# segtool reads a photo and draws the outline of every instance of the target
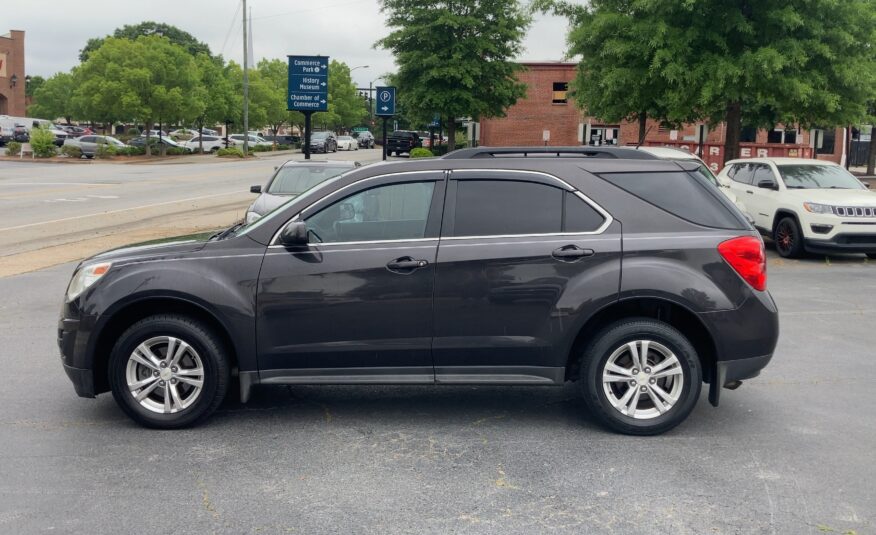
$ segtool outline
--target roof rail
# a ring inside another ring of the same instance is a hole
[[[526,158],[535,157],[543,158],[548,157],[571,157],[617,159],[633,159],[652,160],[657,158],[649,153],[632,148],[614,147],[572,146],[562,147],[534,146],[536,147],[481,147],[461,149],[448,153],[441,158],[446,159],[471,159],[505,157],[513,158],[518,157]]]

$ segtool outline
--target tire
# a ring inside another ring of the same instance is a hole
[[[778,221],[773,233],[773,238],[777,253],[784,258],[797,258],[803,255],[803,244],[802,233],[795,218],[787,216]]]
[[[580,374],[584,400],[589,410],[600,423],[613,430],[628,435],[656,435],[670,430],[686,419],[698,401],[702,384],[702,371],[696,351],[686,337],[670,325],[647,318],[632,318],[613,323],[598,333],[586,347],[582,355]],[[647,356],[650,366],[639,371],[629,348],[629,343],[635,343],[638,355],[644,342],[648,343]],[[610,360],[617,367],[609,370],[612,377],[620,380],[604,383],[603,376]],[[629,406],[635,400],[632,415],[614,405]],[[624,369],[629,375],[618,373],[617,368]],[[668,396],[661,397],[655,387]],[[624,404],[625,396],[629,391],[628,403]],[[628,382],[634,380],[638,383],[635,387]],[[652,379],[651,372],[661,376]],[[630,374],[633,369],[637,370],[637,375]],[[647,390],[642,396],[641,387]],[[648,371],[651,365],[656,371]]]
[[[110,355],[109,381],[113,397],[124,412],[136,422],[146,427],[161,429],[174,429],[192,426],[206,419],[222,402],[228,391],[230,379],[230,368],[227,353],[221,340],[209,327],[194,319],[185,316],[168,314],[151,316],[137,322],[127,329],[118,339]],[[178,340],[172,347],[176,349],[182,348],[177,365],[172,368],[164,357],[170,348],[172,339]],[[142,401],[137,400],[128,384],[151,381],[135,391],[139,394],[146,394]],[[170,412],[163,396],[171,393]],[[142,347],[147,347],[153,358],[146,357]],[[200,389],[188,381],[197,381],[201,379]],[[179,375],[167,370],[171,368],[183,373]],[[186,350],[178,341],[184,342],[190,346]],[[177,391],[177,398],[173,397],[170,387]],[[134,361],[135,350],[140,359]],[[200,368],[201,374],[194,373]],[[159,375],[150,377],[150,373]]]

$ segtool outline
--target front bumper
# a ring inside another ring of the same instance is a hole
[[[813,253],[876,253],[876,226],[874,226],[872,234],[856,233],[838,233],[829,239],[824,239],[808,238],[804,239],[804,247],[806,251]]]
[[[93,370],[76,368],[65,364],[63,366],[65,372],[73,384],[76,394],[81,397],[91,398],[95,398],[94,377]]]
[[[94,318],[87,316],[76,317],[78,311],[69,303],[65,303],[62,316],[58,323],[57,340],[62,364],[67,375],[70,379],[77,394],[81,397],[93,398],[97,393],[94,377],[93,365],[87,357],[87,346],[89,335],[94,323]]]

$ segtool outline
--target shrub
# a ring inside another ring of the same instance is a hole
[[[110,158],[114,156],[118,153],[119,149],[117,149],[115,145],[104,143],[99,143],[96,150],[95,155],[98,158],[102,159],[106,158]]]
[[[251,147],[250,146],[250,151],[253,152],[269,152],[273,150],[273,146],[263,145],[255,145]]]
[[[137,128],[135,127],[131,127],[133,128],[129,128],[126,132],[126,135],[132,137],[137,137],[141,135],[141,131]]]
[[[16,156],[20,154],[21,148],[21,142],[11,141],[6,144],[6,154],[10,156]]]
[[[410,153],[410,159],[432,157],[433,153],[428,149],[419,147],[411,150]]]
[[[444,145],[438,145],[432,148],[431,151],[435,156],[441,156],[447,153],[447,146],[446,144]]]
[[[166,155],[183,155],[188,154],[188,150],[182,147],[167,147],[166,151],[165,152]]]
[[[54,144],[55,140],[54,134],[48,130],[40,127],[38,128],[33,128],[30,137],[30,143],[35,156],[37,157],[44,158],[54,156],[57,152],[57,148]]]
[[[240,148],[234,147],[229,147],[227,148],[222,148],[217,151],[217,155],[220,157],[232,157],[243,158],[244,156],[243,152]]]
[[[278,144],[277,146],[277,150],[289,150],[293,147],[291,145],[285,144]]]
[[[82,153],[80,148],[75,146],[67,145],[63,145],[61,148],[61,153],[71,158],[77,158],[77,159],[82,157]]]

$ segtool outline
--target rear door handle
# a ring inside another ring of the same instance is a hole
[[[428,260],[418,259],[413,259],[412,257],[406,256],[391,261],[387,263],[386,267],[391,271],[409,272],[421,268],[428,266]]]
[[[567,245],[556,249],[552,253],[552,257],[565,261],[574,261],[582,258],[591,256],[595,254],[594,250],[581,248],[575,245]]]
[[[747,190],[745,191],[749,194],[752,194],[753,196],[753,191],[751,190]]]

